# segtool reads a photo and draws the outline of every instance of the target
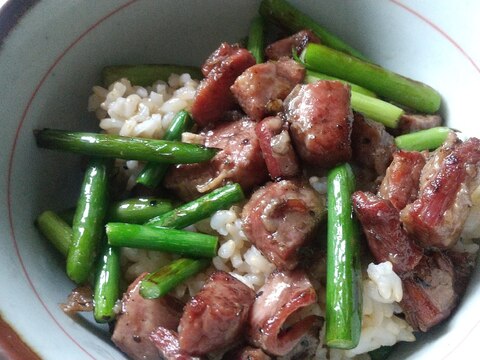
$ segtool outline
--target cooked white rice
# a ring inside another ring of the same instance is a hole
[[[398,304],[402,300],[403,294],[401,280],[393,270],[391,263],[387,261],[376,265],[372,263],[369,264],[367,270],[368,278],[363,281],[363,306],[362,327],[359,344],[356,348],[345,351],[345,356],[350,357],[377,349],[381,346],[390,346],[400,341],[414,341],[413,328],[403,319],[396,315],[402,312]]]
[[[169,77],[168,82],[160,81],[155,82],[151,87],[132,86],[129,80],[123,79],[112,84],[108,89],[98,86],[93,87],[93,94],[89,97],[88,110],[94,112],[100,121],[100,126],[106,133],[119,135],[152,138],[161,138],[176,113],[184,109],[190,110],[199,82],[186,73],[181,75],[173,74]]]

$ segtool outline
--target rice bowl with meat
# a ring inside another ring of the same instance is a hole
[[[97,115],[103,133],[130,137],[163,139],[176,115],[185,110],[193,115],[195,126],[182,133],[181,142],[218,151],[207,161],[171,165],[163,182],[165,189],[158,192],[147,190],[135,182],[149,162],[129,159],[116,160],[114,185],[120,199],[143,192],[149,196],[166,195],[187,204],[232,183],[239,184],[246,198],[214,212],[181,230],[217,237],[218,243],[210,262],[158,299],[147,300],[140,296],[141,286],[147,275],[182,259],[184,254],[121,246],[119,261],[124,285],[131,284],[115,307],[113,342],[131,358],[268,358],[289,359],[300,358],[327,359],[368,358],[369,352],[401,342],[413,342],[418,331],[426,332],[451,315],[465,290],[476,259],[480,226],[477,214],[480,207],[479,140],[474,138],[462,140],[452,131],[434,148],[408,150],[396,141],[402,134],[441,124],[426,125],[428,115],[400,116],[396,130],[375,121],[358,109],[352,99],[357,94],[350,85],[338,80],[306,80],[309,46],[321,40],[310,37],[300,48],[293,46],[303,34],[279,40],[279,50],[275,51],[275,41],[269,47],[269,59],[261,62],[242,46],[222,43],[204,63],[202,79],[193,79],[190,73],[172,74],[164,81],[153,81],[150,87],[137,86],[124,77],[104,88],[95,86],[87,107]],[[329,346],[326,321],[328,317],[327,264],[329,257],[326,232],[327,190],[331,188],[330,170],[346,162],[350,162],[357,184],[351,195],[351,205],[362,231],[359,255],[363,266],[357,274],[361,301],[357,303],[361,322],[355,346]],[[306,56],[293,60],[290,52],[282,53],[286,41]],[[139,319],[124,321],[131,312],[142,314],[149,329],[138,324]],[[159,308],[169,314],[168,320],[148,318],[145,314],[158,314]]]

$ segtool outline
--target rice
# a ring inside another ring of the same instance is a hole
[[[139,275],[145,272],[152,272],[157,270],[161,267],[166,265],[178,257],[170,254],[154,251],[122,247],[121,250],[121,263],[123,271],[123,275],[126,282],[129,283],[133,282]]]
[[[313,176],[309,178],[309,182],[313,189],[319,193],[319,194],[324,195],[327,193],[327,177],[321,177]]]
[[[276,267],[266,259],[256,247],[249,242],[242,230],[239,215],[241,210],[237,205],[227,210],[219,210],[211,217],[210,224],[211,228],[217,232],[220,236],[220,245],[216,257],[213,258],[213,264],[216,269],[226,271],[253,289],[258,290],[265,282],[266,278]]]
[[[88,110],[94,112],[100,121],[100,126],[106,133],[119,135],[152,138],[161,138],[164,134],[175,114],[183,109],[190,110],[199,82],[192,79],[190,75],[186,73],[181,75],[173,74],[169,77],[168,82],[158,81],[149,87],[133,86],[130,81],[124,78],[110,85],[108,89],[98,86],[94,87],[88,103]]]
[[[363,296],[362,327],[359,344],[353,349],[345,351],[345,356],[350,358],[360,354],[368,352],[383,346],[390,346],[400,341],[406,341],[410,342],[415,340],[412,327],[403,319],[397,315],[402,312],[398,304],[402,299],[403,293],[401,280],[393,270],[392,264],[389,261],[378,264],[370,263],[367,268],[368,278],[363,280]]]

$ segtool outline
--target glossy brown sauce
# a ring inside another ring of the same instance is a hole
[[[42,360],[21,338],[10,325],[5,322],[0,315],[0,359],[17,360]]]

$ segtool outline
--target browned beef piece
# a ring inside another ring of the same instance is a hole
[[[91,287],[89,285],[77,287],[70,293],[65,304],[61,304],[61,307],[64,312],[70,315],[76,314],[78,312],[88,312],[93,310],[93,296]]]
[[[383,181],[383,176],[380,176],[373,170],[359,165],[354,162],[350,163],[353,172],[355,176],[355,181],[356,189],[360,191],[364,191],[368,192],[377,193],[380,186],[382,179]]]
[[[242,345],[235,348],[226,353],[222,358],[224,360],[271,360],[271,357],[268,355],[261,349],[246,345]]]
[[[246,114],[255,121],[259,121],[266,116],[275,114],[283,109],[282,104],[283,101],[295,86],[303,81],[305,74],[305,68],[297,62],[291,59],[283,59],[276,62],[268,62],[252,66],[247,69],[238,77],[230,88],[236,99]]]
[[[441,116],[437,115],[406,114],[405,114],[400,117],[398,125],[396,129],[394,129],[394,134],[399,135],[418,131],[440,126],[442,122]]]
[[[287,319],[298,310],[312,304],[316,301],[315,290],[303,270],[297,269],[293,271],[274,271],[267,279],[264,285],[259,291],[250,313],[250,327],[248,333],[248,339],[250,343],[261,348],[270,354],[282,356],[290,352],[302,338],[318,321],[318,317],[311,315],[292,323],[287,328],[285,324]]]
[[[357,191],[352,196],[352,202],[354,210],[361,224],[367,239],[369,247],[376,261],[380,262],[389,261],[392,263],[394,271],[399,274],[412,270],[417,266],[423,255],[423,251],[406,232],[401,225],[398,210],[387,200],[382,199],[371,193]]]
[[[456,305],[458,300],[458,295],[455,291],[455,273],[453,265],[449,257],[442,253],[438,252],[434,252],[423,257],[420,263],[416,266],[415,270],[402,275],[403,293],[403,298],[400,304],[406,316],[406,320],[414,328],[425,332],[448,317]]]
[[[395,208],[400,211],[408,204],[417,199],[419,189],[420,175],[426,161],[423,153],[412,151],[400,151],[394,153],[393,161],[387,169],[385,176],[379,188],[379,196],[390,201]]]
[[[315,83],[297,86],[285,100],[286,116],[291,125],[290,129],[295,148],[301,159],[311,165],[326,168],[332,167],[338,163],[349,161],[351,157],[351,133],[353,117],[350,105],[350,87],[336,81],[319,81]]]
[[[453,250],[448,250],[444,253],[450,258],[454,267],[455,275],[455,281],[454,288],[456,293],[461,297],[465,292],[474,268],[476,263],[477,258],[476,253],[469,252],[452,249]]]
[[[300,174],[300,168],[296,154],[293,148],[288,130],[288,123],[283,121],[279,116],[274,117],[267,117],[257,124],[256,128],[256,132],[269,174],[272,179],[284,178],[292,178]]]
[[[355,112],[352,130],[351,140],[353,159],[359,165],[375,171],[377,175],[383,175],[393,158],[393,154],[396,149],[394,139],[385,129],[384,125],[374,121],[367,119],[361,114]]]
[[[150,339],[157,349],[162,360],[202,360],[198,357],[191,356],[180,349],[178,335],[175,331],[171,330],[161,327],[159,327],[150,335]]]
[[[238,182],[244,191],[248,192],[255,187],[265,182],[268,178],[268,173],[255,130],[256,123],[246,118],[236,121],[218,124],[211,129],[204,130],[201,135],[205,137],[205,145],[221,149],[210,161],[194,164],[183,164],[172,167],[167,174],[164,183],[165,187],[174,191],[183,200],[191,200],[204,193],[225,185],[229,182]]]
[[[425,247],[443,249],[452,247],[458,239],[469,213],[473,189],[473,185],[477,184],[477,178],[480,174],[480,139],[472,138],[463,143],[453,142],[448,142],[428,160],[422,172],[419,195],[418,199],[404,208],[401,212],[401,219],[408,232],[414,236],[417,241]]]
[[[122,299],[122,311],[117,320],[112,337],[112,341],[125,353],[133,359],[143,360],[160,359],[156,346],[152,343],[149,337],[152,332],[160,326],[171,330],[176,329],[179,323],[182,312],[183,304],[174,298],[168,295],[157,299],[151,300],[144,299],[139,292],[141,279],[147,274],[143,273],[128,288]]]
[[[186,305],[179,326],[179,341],[181,350],[191,355],[203,355],[209,352],[226,347],[241,339],[248,322],[248,315],[255,298],[255,294],[253,290],[232,276],[222,271],[217,271],[212,274],[203,287]]]
[[[252,54],[245,49],[241,48],[237,45],[230,45],[226,43],[222,43],[218,49],[208,58],[202,69],[205,77],[201,82],[198,88],[191,110],[192,115],[194,119],[199,125],[204,126],[221,119],[224,112],[233,109],[236,103],[230,88],[238,76],[249,67],[255,64],[256,62]]]
[[[302,30],[292,35],[283,39],[277,41],[267,46],[265,50],[265,54],[268,59],[273,60],[277,60],[283,57],[292,57],[292,49],[298,54],[302,52],[308,43],[316,43],[320,44],[321,40],[310,30]]]
[[[243,229],[248,239],[273,263],[280,269],[292,269],[298,264],[298,251],[312,239],[325,211],[325,200],[307,184],[299,181],[283,180],[278,182],[269,183],[255,192],[244,207],[242,213]]]
[[[315,355],[320,342],[320,330],[324,323],[323,318],[317,318],[316,322],[312,325],[308,331],[302,337],[295,347],[286,354],[287,355],[277,357],[277,360],[296,360],[315,359]]]

